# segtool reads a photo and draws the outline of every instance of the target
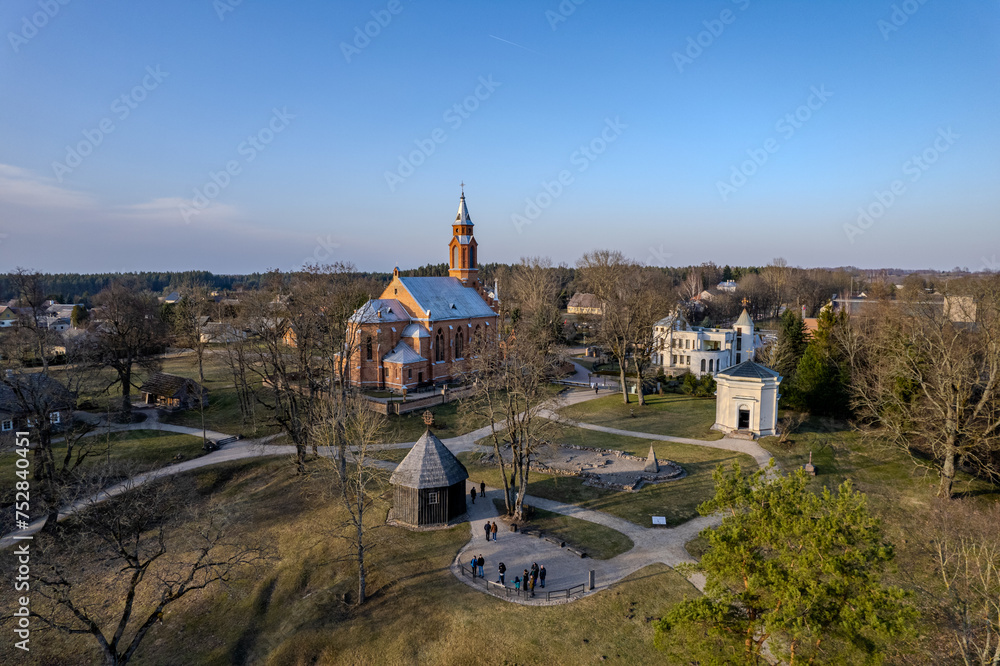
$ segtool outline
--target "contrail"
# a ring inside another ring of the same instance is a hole
[[[516,43],[501,38],[493,35],[489,35],[490,37],[514,46],[536,54],[541,55],[540,53],[531,49]]]

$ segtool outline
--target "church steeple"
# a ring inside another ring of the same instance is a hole
[[[474,286],[477,282],[478,271],[477,256],[477,242],[473,235],[473,223],[469,214],[464,194],[464,183],[463,183],[457,215],[453,224],[453,237],[449,245],[449,276],[459,279],[467,286]]]

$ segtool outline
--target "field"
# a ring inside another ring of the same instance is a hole
[[[560,408],[557,413],[567,418],[582,422],[625,430],[704,440],[717,440],[723,437],[722,433],[710,429],[715,421],[715,398],[697,398],[684,395],[670,394],[645,396],[647,404],[640,407],[632,395],[630,405],[624,405],[620,393]]]
[[[469,536],[467,524],[440,531],[415,533],[391,527],[381,528],[381,544],[371,554],[373,570],[369,579],[370,601],[360,608],[343,603],[344,594],[353,595],[357,584],[350,565],[337,559],[344,554],[345,543],[333,537],[344,516],[338,504],[323,493],[324,479],[319,475],[298,478],[289,462],[272,460],[227,464],[186,476],[176,491],[200,508],[225,506],[235,525],[234,539],[257,539],[274,545],[278,559],[256,575],[224,587],[214,586],[198,597],[188,597],[173,605],[153,629],[136,656],[136,663],[164,666],[196,663],[210,665],[247,664],[285,665],[314,664],[507,663],[593,663],[605,659],[624,664],[647,664],[663,660],[652,645],[653,621],[680,599],[697,593],[682,577],[663,565],[642,569],[615,588],[565,606],[523,607],[487,596],[456,580],[447,568]],[[74,664],[100,664],[92,636],[58,634],[39,626],[34,631],[31,655],[14,655],[11,640],[0,643],[0,662],[31,664],[61,663],[61,655],[74,654]],[[0,604],[9,607],[10,586],[0,591]],[[93,579],[95,591],[108,586],[109,580]]]

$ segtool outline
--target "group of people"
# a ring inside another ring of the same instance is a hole
[[[521,576],[516,576],[513,581],[514,588],[519,591],[523,589],[533,597],[536,585],[541,588],[545,588],[546,570],[544,566],[533,563],[530,569],[524,569]],[[473,578],[480,577],[485,578],[484,566],[485,562],[484,555],[480,554],[471,558],[470,565]],[[499,584],[505,586],[506,565],[500,561],[497,566]]]
[[[470,491],[471,501],[472,504],[474,504],[477,496],[476,486],[475,488],[474,484]],[[486,486],[485,482],[481,482],[480,485],[479,497],[485,497],[486,491]]]
[[[491,538],[491,535],[494,542],[497,540],[497,533],[498,529],[495,521],[493,522],[487,521],[484,526],[485,537],[488,542]]]
[[[514,579],[514,586],[516,590],[521,590],[523,584],[523,589],[530,593],[531,598],[535,596],[534,591],[537,583],[540,588],[545,588],[546,572],[544,565],[539,566],[537,563],[533,563],[530,570],[524,569],[522,576]],[[503,582],[503,578],[501,574],[501,583]],[[504,566],[502,562],[500,566]]]

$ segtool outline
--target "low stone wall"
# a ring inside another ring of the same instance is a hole
[[[468,386],[447,391],[445,395],[437,394],[417,399],[404,401],[400,400],[368,400],[369,404],[374,411],[384,415],[396,414],[400,415],[465,398],[473,394],[475,386]]]

